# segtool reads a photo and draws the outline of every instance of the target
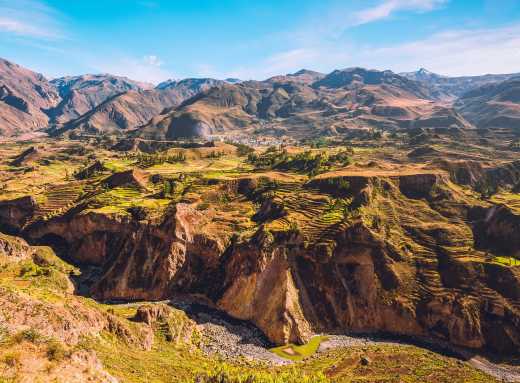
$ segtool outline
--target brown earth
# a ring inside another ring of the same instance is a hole
[[[489,257],[501,253],[493,243],[509,243],[511,253],[517,250],[518,216],[506,207],[499,208],[462,192],[453,182],[471,182],[471,176],[461,177],[448,171],[411,168],[401,170],[355,169],[322,174],[310,182],[279,181],[272,194],[261,192],[266,177],[214,184],[239,201],[251,199],[263,201],[256,217],[258,226],[252,234],[235,238],[232,229],[219,221],[218,205],[204,212],[194,209],[199,200],[170,208],[159,221],[135,221],[130,218],[78,210],[28,227],[23,234],[30,240],[53,245],[78,262],[102,267],[102,274],[92,287],[91,293],[99,299],[163,300],[179,292],[204,294],[230,315],[253,322],[275,343],[303,342],[315,333],[332,332],[384,332],[400,335],[427,337],[474,349],[484,349],[507,354],[519,348],[519,278],[518,269],[491,262]],[[329,206],[340,198],[353,198],[345,213]],[[274,215],[260,211],[276,203],[284,213]],[[518,183],[518,174],[513,172],[511,182]],[[490,174],[501,170],[491,169]]]

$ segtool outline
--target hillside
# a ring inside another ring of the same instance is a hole
[[[114,96],[110,98],[78,118],[70,121],[51,130],[50,134],[55,135],[59,135],[73,130],[75,134],[81,133],[94,134],[109,133],[122,134],[126,131],[142,125],[149,121],[153,117],[159,114],[166,108],[179,104],[182,99],[175,90],[171,91],[143,90],[135,91],[131,90]]]
[[[56,107],[49,111],[49,114],[53,123],[65,123],[75,119],[90,111],[108,99],[131,90],[136,91],[144,90],[153,88],[152,84],[146,84],[133,81],[127,78],[105,74],[99,75],[89,75],[66,77],[55,79],[51,81],[58,91],[62,99]]]
[[[401,75],[412,80],[422,82],[424,86],[428,87],[433,94],[442,99],[455,99],[462,96],[466,93],[488,84],[498,83],[509,79],[519,75],[520,74],[489,74],[478,76],[465,76],[455,77],[443,76],[429,71],[423,68],[422,68],[415,72],[400,73]]]
[[[520,77],[515,77],[503,82],[485,85],[464,94],[456,103],[457,110],[470,121],[480,128],[488,128],[492,129],[501,128],[507,128],[517,130],[520,126]]]
[[[277,377],[288,382],[299,382],[308,377],[319,383],[372,378],[391,373],[409,382],[492,382],[494,378],[514,381],[520,373],[515,365],[519,337],[518,200],[516,190],[520,180],[519,154],[489,135],[485,146],[474,128],[457,135],[433,133],[424,128],[411,128],[430,143],[421,147],[407,134],[361,137],[348,143],[327,139],[320,148],[305,145],[250,148],[222,143],[148,147],[145,154],[138,146],[120,151],[106,142],[87,139],[76,141],[54,138],[31,143],[0,143],[0,185],[0,230],[18,237],[0,238],[0,288],[9,293],[0,296],[0,314],[5,342],[0,354],[0,376],[29,375],[46,368],[47,374],[109,375],[124,382],[171,381],[175,375],[189,382],[210,382],[212,371],[223,367],[225,376],[240,378],[253,373],[255,383]],[[226,85],[199,96],[208,110],[218,106],[252,115],[262,90]],[[228,98],[220,97],[223,88]]]
[[[334,135],[343,134],[351,130],[366,130],[378,128],[388,130],[417,126],[426,127],[446,127],[471,128],[470,124],[448,106],[437,102],[422,85],[388,71],[382,72],[354,68],[323,75],[314,72],[302,71],[292,75],[274,77],[264,81],[247,81],[236,85],[230,84],[210,89],[187,101],[182,105],[155,118],[137,131],[136,135],[144,138],[165,139],[184,137],[207,137],[215,135],[234,135],[255,132],[277,136],[284,135],[296,138],[307,138],[322,135]]]
[[[31,71],[18,65],[0,58],[0,135],[5,136],[16,134],[29,132],[41,129],[47,126],[48,118],[46,111],[57,105],[60,100],[60,96],[54,87],[40,74]]]

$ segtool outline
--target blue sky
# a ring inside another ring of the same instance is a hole
[[[340,68],[359,66],[398,71],[410,71],[422,67],[447,75],[520,72],[520,0],[224,0],[0,0],[0,56],[40,72],[49,77],[106,72],[155,83],[169,78],[200,77],[263,79],[276,74],[290,73],[304,68],[327,72]]]

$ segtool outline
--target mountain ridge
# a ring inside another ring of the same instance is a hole
[[[119,133],[140,128],[143,135],[164,139],[162,132],[171,132],[166,136],[177,137],[175,123],[182,115],[180,131],[196,137],[261,129],[266,134],[287,134],[296,137],[337,134],[353,129],[373,129],[394,130],[417,126],[428,127],[455,126],[465,129],[473,123],[480,124],[480,120],[471,114],[478,114],[478,108],[462,106],[465,94],[513,78],[517,74],[450,77],[437,74],[422,68],[415,72],[395,73],[389,70],[382,71],[357,67],[338,69],[326,74],[306,69],[260,81],[255,80],[243,81],[236,79],[220,80],[209,78],[191,78],[165,81],[154,86],[124,77],[107,74],[91,74],[64,77],[48,80],[44,76],[3,59],[0,66],[0,131],[6,136],[49,130],[53,133],[74,131],[78,132]],[[515,118],[516,106],[495,103],[493,108],[505,108]],[[159,122],[163,125],[154,132],[154,124]]]

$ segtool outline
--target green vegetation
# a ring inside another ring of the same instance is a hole
[[[516,258],[510,257],[498,256],[493,258],[493,261],[502,265],[514,267],[515,266],[520,266],[520,260]]]
[[[454,193],[460,206],[470,199],[472,206],[488,207],[497,204],[520,208],[519,195],[483,182],[477,185],[478,193],[468,187],[442,180],[443,186],[424,198],[408,198],[403,193],[395,176],[378,176],[378,171],[390,173],[403,164],[413,171],[413,164],[404,163],[406,151],[365,141],[354,151],[327,138],[309,142],[305,148],[269,148],[263,153],[245,145],[233,144],[236,148],[201,148],[152,154],[125,155],[100,149],[92,159],[92,148],[47,157],[31,166],[11,167],[3,160],[0,182],[3,198],[33,194],[39,204],[38,217],[55,217],[65,214],[83,214],[94,211],[101,214],[122,214],[140,220],[151,218],[152,213],[161,218],[173,203],[183,202],[209,220],[202,228],[219,240],[232,238],[231,243],[251,238],[261,227],[265,232],[265,244],[272,244],[288,234],[299,234],[305,249],[319,249],[317,257],[334,253],[322,253],[321,248],[334,249],[339,234],[345,236],[350,225],[359,225],[367,241],[387,243],[388,256],[395,257],[395,272],[407,283],[416,258],[431,257],[433,243],[459,262],[482,261],[482,252],[474,251],[470,226],[458,221],[457,211],[451,209],[442,194]],[[315,337],[304,345],[288,345],[272,349],[273,353],[291,361],[289,366],[273,366],[241,358],[226,360],[218,355],[205,355],[200,348],[209,339],[198,333],[186,341],[184,330],[191,325],[186,314],[178,309],[173,319],[154,325],[155,339],[151,351],[127,340],[143,325],[130,320],[136,313],[136,306],[103,303],[74,295],[70,275],[78,275],[80,270],[60,260],[49,248],[40,247],[32,258],[12,263],[0,263],[0,290],[26,297],[53,320],[52,304],[64,310],[80,307],[115,316],[125,331],[102,330],[99,336],[86,336],[77,346],[65,345],[56,340],[43,337],[34,328],[10,333],[0,325],[0,372],[23,363],[25,352],[36,349],[47,363],[58,364],[66,360],[71,351],[94,350],[106,369],[123,382],[239,382],[243,383],[296,382],[489,382],[494,380],[463,363],[413,346],[375,344],[325,352],[317,352],[324,337]],[[142,167],[142,183],[109,188],[102,181],[111,173],[136,167]],[[422,288],[433,293],[443,288],[436,269],[428,270]],[[361,176],[371,173],[362,194],[354,196],[355,181],[347,182],[349,170]],[[520,267],[520,259],[498,256],[486,261],[509,267]],[[70,179],[81,171],[85,171],[85,178]],[[308,176],[337,171],[310,180]],[[86,166],[98,162],[99,172]],[[401,258],[409,261],[403,271]],[[390,294],[382,299],[394,302]],[[447,147],[440,145],[435,148],[441,151]],[[409,288],[403,284],[395,289]],[[426,187],[421,181],[416,187]]]
[[[290,369],[287,371],[273,374],[268,372],[243,372],[239,369],[226,366],[220,366],[217,371],[198,375],[195,379],[195,383],[327,383],[331,381],[321,372],[318,372],[308,375],[294,368]]]
[[[330,154],[324,151],[316,151],[306,150],[295,154],[291,154],[285,149],[280,150],[274,147],[270,147],[262,154],[250,153],[247,160],[256,167],[260,169],[273,169],[287,171],[292,171],[304,173],[312,176],[341,167],[348,166],[351,162],[351,151],[347,150],[342,150],[333,154]]]
[[[273,348],[270,351],[283,358],[288,359],[294,361],[300,361],[316,353],[321,343],[327,340],[327,337],[323,336],[315,336],[307,343],[303,345],[298,345],[290,344]]]
[[[170,155],[164,154],[147,154],[139,152],[139,153],[131,155],[130,158],[134,159],[137,165],[141,168],[147,168],[155,165],[159,165],[165,163],[173,164],[176,163],[182,163],[186,161],[186,156],[183,152],[179,152],[175,154]]]
[[[251,147],[247,145],[239,143],[229,142],[229,143],[237,148],[236,151],[238,156],[240,157],[244,157],[249,155],[255,152],[254,148]]]

